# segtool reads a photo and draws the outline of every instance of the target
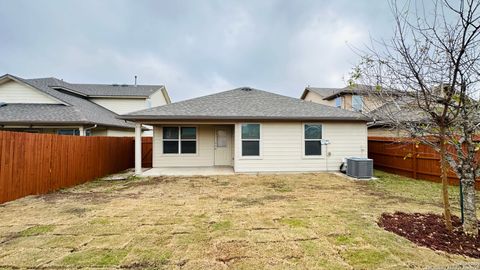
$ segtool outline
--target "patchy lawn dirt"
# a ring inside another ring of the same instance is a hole
[[[461,221],[457,216],[452,216],[452,223],[454,230],[450,232],[446,228],[443,217],[437,214],[430,214],[410,213],[396,212],[392,214],[383,213],[379,221],[379,225],[387,230],[402,236],[419,245],[424,246],[436,250],[444,251],[476,258],[480,258],[480,236],[474,238],[466,235],[463,233]]]
[[[472,269],[480,267],[480,260],[421,247],[402,237],[378,226],[377,222],[384,212],[393,213],[397,211],[441,214],[441,186],[434,183],[412,180],[376,171],[379,179],[371,182],[353,181],[334,174],[243,175],[206,177],[164,177],[141,179],[131,178],[125,181],[110,181],[100,180],[46,195],[28,197],[1,205],[0,210],[0,269],[36,268],[51,269],[264,269],[386,269],[461,267]],[[457,190],[451,189],[453,212],[458,215]]]

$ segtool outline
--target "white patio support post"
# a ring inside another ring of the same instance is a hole
[[[85,130],[83,126],[80,126],[79,129],[79,136],[85,136]]]
[[[141,131],[142,133],[141,127],[141,123],[135,123],[135,175],[140,175],[142,172],[142,155],[141,150],[142,144]]]

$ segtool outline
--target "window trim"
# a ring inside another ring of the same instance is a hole
[[[161,156],[198,156],[199,144],[199,131],[198,126],[194,125],[162,125],[161,128],[161,134],[160,138],[161,142]],[[181,142],[183,141],[196,141],[196,144],[195,153],[181,153]],[[176,139],[164,139],[163,136],[164,134],[163,129],[166,127],[174,127],[178,128],[178,138]],[[164,141],[178,141],[178,153],[164,153]],[[182,126],[184,128],[195,128],[195,135],[196,139],[181,139],[181,130]]]
[[[307,123],[302,123],[301,127],[302,131],[301,133],[302,139],[302,146],[301,144],[302,150],[302,158],[305,159],[324,159],[325,157],[325,146],[324,148],[322,143],[321,146],[321,155],[306,155],[305,152],[305,142],[308,141],[323,141],[324,139],[325,127],[324,123],[321,123],[309,122]],[[321,136],[322,134],[321,139],[305,139],[305,126],[308,125],[321,125],[322,129]]]
[[[245,123],[239,123],[239,140],[240,142],[239,147],[240,159],[245,160],[254,160],[263,159],[263,153],[262,134],[263,132],[261,123],[247,122],[243,122]],[[244,139],[242,137],[242,126],[249,124],[258,124],[259,126],[259,139]],[[258,141],[259,143],[259,155],[257,156],[244,156],[243,153],[243,140],[248,141]]]

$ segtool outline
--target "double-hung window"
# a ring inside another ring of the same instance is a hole
[[[361,95],[353,95],[352,98],[352,109],[353,111],[362,112],[363,110],[363,99]]]
[[[305,156],[321,156],[322,154],[322,125],[320,124],[304,124],[304,152]]]
[[[260,156],[260,124],[242,124],[241,127],[242,154],[242,156]]]
[[[163,154],[196,154],[197,150],[197,127],[163,127]]]

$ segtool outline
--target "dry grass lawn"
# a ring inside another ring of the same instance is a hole
[[[480,261],[455,255],[450,255],[415,246],[407,240],[379,228],[375,223],[381,213],[397,211],[441,213],[440,186],[429,182],[414,181],[376,171],[380,179],[371,182],[353,181],[334,174],[248,175],[205,177],[167,177],[121,181],[95,181],[73,188],[41,196],[33,196],[0,205],[0,268],[89,269],[99,268],[144,269],[225,269],[396,269],[434,267],[462,264],[477,269]],[[453,211],[458,211],[456,195],[452,195]]]

